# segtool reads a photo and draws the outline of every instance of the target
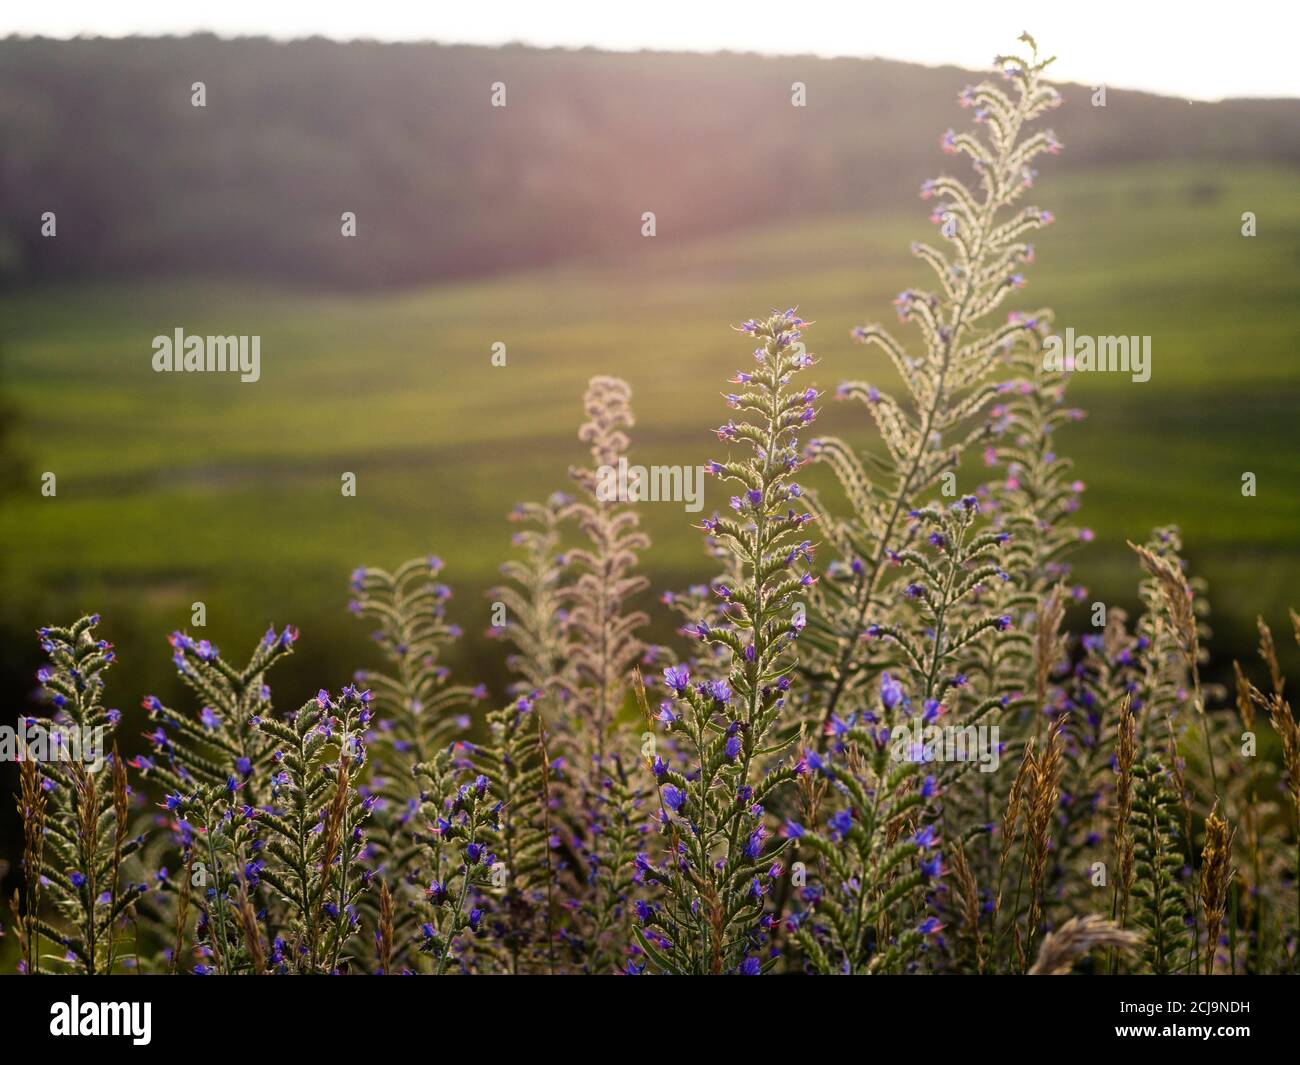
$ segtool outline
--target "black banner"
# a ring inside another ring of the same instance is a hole
[[[375,1024],[383,1020],[398,1043],[427,1035],[498,1031],[505,1016],[518,1033],[550,1031],[573,1006],[570,989],[558,1003],[535,978],[525,987],[498,981],[486,995],[463,979],[433,989],[426,978],[376,977],[283,979],[121,976],[106,978],[64,977],[4,978],[9,1046],[58,1052],[61,1044],[105,1041],[127,1055],[218,1049],[230,1026],[239,1025],[244,1050],[270,1039],[297,1054],[313,1050],[376,1050]],[[1280,978],[1195,979],[1124,977],[1008,978],[883,977],[843,990],[862,1004],[861,1023],[885,1038],[894,1024],[899,1038],[922,1038],[929,1047],[972,1043],[987,1024],[995,1027],[997,1039],[1042,1037],[1073,1051],[1115,1045],[1208,1044],[1227,1054],[1236,1043],[1263,1047],[1294,1038],[1294,985]],[[663,1002],[653,989],[624,986],[605,992],[618,998],[603,1010],[609,1023],[653,1028]],[[834,1012],[845,1002],[819,982],[789,980],[761,992],[790,1003],[806,993],[813,1008]],[[737,1004],[752,1011],[756,989],[719,988],[712,995],[742,995]],[[790,1026],[775,1026],[789,1032],[795,1046],[803,1039]],[[602,993],[588,990],[594,1006]]]

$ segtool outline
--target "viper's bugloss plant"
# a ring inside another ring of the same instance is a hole
[[[174,794],[188,794],[201,787],[227,788],[231,781],[258,790],[254,799],[264,797],[265,771],[270,765],[267,747],[253,722],[270,705],[270,690],[264,678],[271,666],[291,652],[298,633],[291,625],[278,633],[270,627],[257,645],[247,665],[239,670],[227,663],[216,646],[206,639],[196,640],[182,632],[173,632],[167,640],[173,649],[172,661],[182,682],[193,692],[200,705],[196,718],[168,708],[155,696],[147,696],[143,703],[153,728],[147,737],[153,746],[152,756],[137,758],[136,767]]]
[[[618,725],[634,667],[648,649],[637,634],[649,617],[629,605],[650,583],[636,572],[638,553],[649,547],[649,539],[640,529],[635,504],[611,488],[621,463],[627,461],[630,442],[627,431],[634,423],[629,385],[621,379],[603,376],[592,378],[583,401],[587,416],[578,437],[590,446],[592,465],[569,471],[579,491],[562,516],[576,526],[582,540],[565,553],[570,671],[560,678],[559,714],[548,756],[554,779],[547,796],[553,810],[552,825],[565,828],[562,841],[573,854],[567,862],[568,923],[561,933],[585,971],[601,973],[616,970],[629,938],[635,877],[632,863],[643,829],[642,810],[650,790],[638,768],[636,733]]]
[[[1028,235],[1054,220],[1049,210],[1015,206],[1034,181],[1033,161],[1040,153],[1060,150],[1051,131],[1027,132],[1027,126],[1061,100],[1042,75],[1051,60],[1039,60],[1031,39],[1031,58],[999,57],[998,64],[1012,93],[988,81],[962,91],[960,104],[973,110],[977,131],[943,135],[944,152],[968,157],[979,179],[977,190],[947,174],[924,183],[921,196],[936,203],[932,214],[947,247],[916,243],[912,251],[934,271],[937,290],[907,289],[894,300],[900,320],[919,329],[922,349],[912,353],[879,324],[857,329],[857,340],[886,354],[909,392],[907,404],[900,404],[867,381],[841,384],[838,396],[863,401],[877,426],[887,455],[863,460],[845,443],[829,436],[813,442],[810,453],[836,472],[852,509],[844,516],[823,515],[824,534],[840,556],[835,579],[824,583],[812,637],[826,658],[813,658],[806,670],[819,689],[816,700],[821,710],[818,744],[824,746],[826,729],[847,699],[849,712],[857,710],[880,664],[861,652],[860,641],[890,605],[907,593],[914,582],[896,565],[898,553],[911,541],[908,517],[916,510],[916,499],[955,471],[966,446],[995,437],[994,427],[978,416],[1003,387],[995,377],[1011,346],[1031,340],[1046,320],[1043,314],[1012,313],[999,323],[992,317],[1010,295],[1024,285],[1023,265],[1034,258]]]
[[[360,670],[353,679],[372,693],[374,717],[369,730],[371,773],[359,791],[374,802],[365,853],[368,875],[377,875],[387,886],[391,922],[386,929],[391,955],[410,967],[416,963],[412,952],[427,951],[431,937],[424,935],[428,883],[442,875],[441,842],[435,825],[464,775],[455,772],[457,737],[470,727],[470,708],[486,696],[486,688],[453,684],[442,657],[461,632],[446,616],[452,589],[437,579],[444,565],[440,558],[430,557],[409,560],[392,572],[362,566],[352,574],[350,611],[377,626],[372,636],[389,664],[385,670]],[[381,936],[380,898],[371,894],[362,914],[375,939]]]
[[[470,726],[467,708],[486,696],[485,688],[449,684],[449,671],[442,661],[447,647],[460,636],[459,627],[446,620],[446,604],[453,594],[448,586],[436,580],[443,567],[441,558],[410,559],[391,574],[376,568],[360,568],[352,575],[350,611],[377,624],[373,637],[391,666],[388,671],[361,670],[354,679],[372,691],[377,715],[374,748],[377,760],[394,777],[392,799],[401,807],[408,805],[415,790],[410,769],[447,744],[452,736]]]
[[[143,839],[130,835],[127,776],[120,756],[106,746],[120,719],[119,711],[104,706],[105,674],[116,658],[111,644],[93,635],[100,616],[90,614],[68,627],[44,627],[37,633],[49,663],[37,675],[50,712],[23,719],[27,745],[19,806],[26,828],[24,855],[27,892],[19,922],[24,970],[32,974],[44,968],[94,975],[113,972],[117,960],[119,923],[147,885],[123,883],[123,860],[139,848]],[[47,901],[58,916],[58,927],[40,916],[40,902]],[[52,965],[42,963],[42,938],[57,949]]]
[[[913,967],[944,922],[930,888],[942,871],[943,820],[949,806],[986,810],[993,800],[987,784],[957,783],[970,763],[949,764],[922,775],[889,771],[863,745],[892,743],[897,761],[931,761],[921,740],[934,728],[975,735],[1023,707],[1026,615],[1034,604],[1034,570],[1046,562],[1013,541],[1027,529],[1034,535],[1058,516],[1053,471],[1022,492],[1020,482],[956,492],[963,454],[981,441],[990,467],[1005,461],[996,446],[1011,432],[1008,451],[1041,468],[1043,438],[1053,425],[1046,400],[1033,406],[1010,399],[1036,390],[1031,353],[1050,319],[1047,311],[993,315],[1025,281],[1021,270],[1034,256],[1026,235],[1053,220],[1049,211],[1016,205],[1034,179],[1033,159],[1060,146],[1050,131],[1030,132],[1027,126],[1061,100],[1042,77],[1047,64],[1027,37],[1030,58],[998,58],[1009,93],[989,81],[963,91],[959,103],[974,110],[977,131],[943,136],[944,151],[968,156],[978,177],[977,189],[946,174],[922,185],[947,248],[915,243],[912,250],[936,274],[937,290],[907,289],[894,301],[901,320],[919,328],[921,348],[913,353],[878,324],[857,329],[855,337],[888,356],[910,394],[901,404],[865,380],[840,385],[838,396],[863,402],[878,429],[886,454],[861,457],[841,439],[813,440],[808,453],[834,471],[849,506],[846,514],[818,497],[812,501],[835,557],[818,588],[800,671],[811,689],[805,719],[831,787],[817,809],[824,824],[803,826],[824,856],[831,842],[855,832],[873,837],[871,854],[844,849],[834,870],[821,858],[824,879],[803,889],[806,903],[792,918],[806,944],[823,930],[814,968]],[[896,847],[906,834],[901,822],[875,840],[882,810],[886,816],[908,795],[911,828],[920,845],[905,864]],[[974,881],[992,882],[991,847],[975,847]],[[852,921],[836,923],[836,907],[851,903]],[[814,916],[822,901],[829,900],[829,919]],[[873,797],[866,807],[856,800],[855,789]],[[884,863],[884,880],[869,874]],[[1018,370],[1030,380],[1003,377]]]
[[[474,950],[483,927],[483,895],[490,884],[494,891],[499,887],[492,874],[502,867],[490,849],[499,837],[501,803],[489,794],[489,779],[476,771],[463,745],[453,744],[436,752],[431,759],[415,766],[414,772],[422,787],[420,813],[425,826],[419,837],[425,851],[421,860],[412,866],[425,874],[416,949],[430,960],[434,974],[445,974],[453,963],[457,972],[481,971],[493,959],[491,952]],[[383,940],[382,913],[377,935]]]
[[[295,972],[336,972],[351,965],[347,945],[359,927],[358,904],[370,885],[361,859],[365,841],[364,826],[375,799],[360,797],[356,784],[366,763],[365,730],[371,718],[371,693],[348,685],[336,699],[323,689],[284,721],[260,715],[254,724],[273,746],[272,760],[276,766],[269,803],[263,808],[241,808],[232,819],[244,818],[261,828],[265,854],[244,867],[245,880],[267,882],[288,911],[284,926],[272,940],[271,963]],[[247,943],[255,962],[258,944]]]
[[[1177,874],[1184,864],[1179,840],[1177,801],[1159,761],[1150,757],[1136,764],[1134,771],[1133,828],[1135,863],[1131,891],[1136,922],[1145,932],[1145,959],[1152,972],[1165,975],[1178,968],[1188,947],[1188,909],[1185,895],[1178,882]]]
[[[554,967],[554,864],[552,860],[549,791],[551,769],[546,749],[546,723],[543,715],[544,693],[539,690],[521,696],[486,715],[491,739],[475,751],[474,762],[489,779],[499,831],[498,850],[502,886],[491,916],[493,938],[501,945],[510,972],[519,973]]]
[[[776,790],[796,776],[793,760],[763,773],[780,746],[771,742],[791,684],[792,645],[806,623],[801,599],[812,582],[812,542],[806,538],[810,519],[794,476],[801,463],[797,434],[815,418],[816,389],[796,387],[794,377],[815,363],[800,339],[806,324],[793,309],[742,325],[739,331],[757,341],[753,369],[737,373],[726,403],[740,413],[717,430],[719,440],[730,447],[726,460],[710,462],[709,470],[734,489],[729,515],[705,519],[704,528],[736,558],[737,581],[713,586],[714,594],[726,604],[724,623],[699,628],[698,638],[721,648],[731,661],[726,679],[692,682],[686,667],[668,666],[662,678],[671,697],[661,706],[660,720],[680,734],[678,746],[689,753],[690,764],[673,766],[656,757],[652,769],[657,781],[661,836],[668,854],[658,863],[642,857],[646,876],[664,887],[662,900],[643,904],[637,938],[655,968],[670,973],[755,973],[776,961],[764,948],[773,916],[764,912],[767,893],[782,871],[778,859],[785,842],[773,838],[766,805]]]
[[[507,582],[490,590],[489,596],[505,610],[500,617],[493,616],[492,634],[509,642],[513,649],[505,663],[519,678],[513,689],[520,693],[537,690],[555,692],[570,673],[571,639],[569,634],[565,586],[565,560],[561,550],[564,514],[573,501],[571,496],[556,492],[543,503],[522,503],[511,511],[508,519],[523,526],[512,538],[514,546],[522,550],[522,557],[509,559],[500,569]]]
[[[299,634],[291,625],[278,632],[269,626],[242,670],[230,665],[211,642],[174,631],[168,639],[176,672],[200,706],[194,714],[173,709],[151,694],[142,701],[151,726],[146,736],[152,752],[132,759],[132,766],[162,789],[161,814],[153,820],[159,840],[171,844],[162,854],[157,846],[148,849],[142,871],[153,879],[155,890],[139,904],[142,918],[166,947],[165,960],[170,970],[182,963],[181,954],[192,946],[201,956],[198,972],[219,971],[222,964],[231,965],[240,940],[241,924],[226,917],[236,895],[246,902],[247,885],[239,880],[238,872],[262,844],[241,811],[252,810],[269,800],[274,766],[270,748],[255,725],[258,715],[271,713],[271,692],[265,676],[272,666],[291,653]],[[189,941],[180,913],[193,905],[197,916],[194,942]]]
[[[446,663],[457,636],[436,557],[353,573],[351,610],[372,624],[384,662],[335,695],[324,688],[288,716],[273,709],[266,673],[292,650],[297,630],[268,631],[243,668],[229,664],[209,641],[173,633],[174,664],[195,705],[177,710],[147,696],[149,752],[132,758],[24,760],[18,777],[25,880],[12,905],[23,971],[261,973],[1066,973],[1258,973],[1295,971],[1300,943],[1300,737],[1268,624],[1259,619],[1260,676],[1238,662],[1233,704],[1207,680],[1209,602],[1172,525],[1134,545],[1137,613],[1094,602],[1081,625],[1072,613],[1088,596],[1071,568],[1070,551],[1093,535],[1075,522],[1084,489],[1062,452],[1061,430],[1083,417],[1065,402],[1069,373],[1043,360],[1052,312],[1007,308],[1036,253],[1029,238],[1053,216],[1021,203],[1040,156],[1061,146],[1037,121],[1061,101],[1028,34],[1025,55],[996,60],[1001,77],[961,92],[975,128],[943,135],[941,149],[971,162],[974,182],[943,174],[921,186],[940,238],[912,249],[935,273],[934,288],[904,290],[895,306],[918,336],[907,345],[876,324],[855,333],[902,378],[898,399],[866,380],[840,385],[839,398],[862,401],[878,447],[807,435],[820,395],[795,309],[741,325],[755,358],[723,392],[732,412],[709,464],[730,503],[702,522],[707,567],[688,590],[661,596],[680,625],[673,647],[649,646],[639,502],[609,490],[631,449],[631,387],[614,376],[589,381],[579,433],[591,463],[569,469],[574,490],[515,508],[517,553],[490,594],[490,633],[506,642],[507,693],[482,711],[488,688],[452,683]],[[114,656],[91,617],[40,632],[42,710],[26,726],[114,730],[120,715],[103,706],[103,677]],[[830,474],[820,495],[798,478],[810,461]],[[1279,757],[1253,746],[1264,717]]]

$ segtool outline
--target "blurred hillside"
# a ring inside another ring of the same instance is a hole
[[[655,211],[660,235],[699,237],[793,217],[887,208],[914,195],[918,178],[936,168],[936,136],[965,117],[953,107],[956,92],[976,75],[878,60],[575,51],[307,40],[289,43],[192,38],[57,41],[11,38],[0,42],[0,283],[106,276],[195,274],[357,286],[390,286],[495,273],[595,252],[634,251],[643,211]],[[1051,121],[1068,147],[1071,171],[1152,161],[1300,163],[1300,101],[1188,102],[1108,89],[1106,108],[1091,107],[1091,89],[1066,86],[1066,105]],[[338,217],[356,211],[360,237],[341,254]],[[40,214],[57,212],[59,240],[40,238]],[[206,83],[207,107],[191,107],[191,83]],[[791,84],[807,84],[807,107],[791,107]],[[508,107],[489,106],[494,82],[505,82]]]
[[[640,242],[641,254],[382,293],[303,292],[272,285],[145,281],[64,284],[0,297],[1,378],[15,412],[21,488],[0,505],[0,641],[15,658],[11,693],[27,693],[38,659],[33,627],[97,609],[121,654],[114,689],[128,707],[147,691],[176,694],[164,633],[188,623],[192,602],[208,604],[210,635],[224,649],[252,645],[270,622],[299,624],[304,637],[285,673],[298,692],[342,684],[358,665],[373,664],[365,629],[345,612],[347,574],[360,563],[392,567],[414,554],[441,554],[458,593],[451,614],[468,632],[458,665],[495,686],[503,679],[500,648],[482,641],[490,604],[483,594],[510,553],[508,508],[568,486],[567,468],[585,457],[577,436],[583,386],[592,374],[619,373],[634,387],[633,457],[644,464],[695,465],[720,456],[712,428],[728,415],[720,393],[749,348],[729,326],[773,306],[795,303],[816,322],[808,341],[821,360],[808,379],[828,393],[816,428],[873,447],[876,433],[862,408],[832,399],[839,381],[865,378],[892,392],[900,387],[886,359],[851,343],[853,325],[894,319],[890,298],[926,275],[907,244],[930,228],[922,202],[901,211],[855,213],[690,241],[667,236]],[[1295,362],[1300,276],[1300,211],[1294,168],[1166,164],[1045,176],[1038,200],[1060,219],[1042,234],[1020,307],[1055,306],[1060,324],[1090,335],[1139,334],[1153,337],[1152,380],[1139,385],[1118,374],[1075,375],[1069,396],[1089,417],[1061,430],[1060,449],[1089,487],[1079,519],[1097,535],[1078,555],[1079,578],[1103,601],[1134,607],[1137,566],[1123,540],[1141,541],[1155,524],[1180,523],[1194,569],[1212,584],[1215,668],[1253,661],[1253,617],[1261,612],[1283,632],[1287,605],[1300,605],[1300,469],[1295,462],[1300,384]],[[262,378],[253,386],[225,376],[152,373],[150,337],[176,322],[192,331],[262,335]],[[656,593],[713,575],[691,516],[678,504],[645,504],[640,515],[654,542],[643,561]],[[1267,222],[1256,239],[1240,236],[1242,204]],[[724,486],[708,479],[705,511],[726,506]],[[40,495],[41,471],[58,472],[58,497]],[[496,339],[508,343],[508,365],[495,368],[488,357]],[[340,472],[357,474],[357,498],[340,497]],[[1258,475],[1258,496],[1240,495],[1241,471]],[[668,615],[646,596],[666,638]]]

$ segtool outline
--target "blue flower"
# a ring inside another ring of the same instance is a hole
[[[921,923],[916,929],[921,935],[926,936],[936,934],[944,927],[936,917],[930,917]]]
[[[827,821],[832,833],[832,838],[837,841],[842,840],[852,828],[853,820],[851,812],[846,809],[840,809]]]
[[[733,691],[726,680],[714,680],[707,683],[704,690],[717,704],[724,705],[732,699]]]
[[[689,683],[689,672],[684,666],[666,667],[663,674],[665,682],[669,688],[676,692],[679,696],[684,695]]]
[[[907,700],[901,685],[890,676],[889,672],[885,671],[881,677],[881,699],[883,706],[887,709],[892,710]]]

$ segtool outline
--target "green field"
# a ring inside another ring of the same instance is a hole
[[[508,507],[565,486],[567,465],[584,457],[575,436],[584,381],[594,373],[616,373],[632,382],[638,416],[633,462],[698,464],[720,452],[709,429],[725,418],[724,379],[749,359],[749,346],[727,326],[774,307],[795,304],[816,323],[807,340],[823,360],[812,376],[828,390],[847,377],[892,384],[885,362],[849,341],[852,325],[894,318],[889,300],[902,288],[931,281],[907,252],[908,240],[929,236],[923,204],[905,215],[833,217],[696,243],[672,235],[667,223],[638,257],[384,295],[321,294],[168,282],[70,287],[0,297],[4,393],[19,417],[16,440],[21,486],[0,504],[7,636],[93,608],[105,613],[107,633],[130,655],[121,680],[161,688],[169,675],[162,633],[188,623],[190,602],[208,604],[210,637],[229,649],[251,643],[270,620],[302,627],[304,664],[329,673],[310,683],[337,685],[366,654],[363,631],[344,614],[347,572],[359,562],[390,566],[415,553],[440,553],[458,593],[457,617],[475,637],[488,621],[484,591],[509,546]],[[1054,306],[1058,325],[1083,334],[1152,335],[1153,378],[1139,385],[1120,375],[1079,375],[1070,388],[1089,419],[1065,432],[1060,446],[1089,486],[1081,518],[1098,536],[1075,560],[1080,578],[1108,602],[1131,597],[1136,571],[1122,547],[1157,523],[1179,522],[1193,563],[1211,582],[1220,652],[1243,653],[1257,611],[1281,628],[1288,603],[1300,604],[1300,362],[1300,199],[1295,171],[1167,166],[1046,178],[1034,199],[1060,219],[1041,235],[1021,307]],[[261,334],[262,380],[151,372],[151,338],[180,326],[190,333]],[[679,504],[643,507],[655,545],[646,560],[658,590],[708,575],[698,540]],[[819,429],[868,440],[866,413],[827,398]],[[494,649],[471,639],[470,668],[486,672]],[[1240,215],[1256,212],[1259,236],[1242,237]],[[341,497],[340,475],[357,474],[358,497]],[[490,365],[492,342],[507,343],[508,366]],[[1257,474],[1258,496],[1241,497],[1242,472]],[[57,474],[57,497],[40,496],[43,472]]]

